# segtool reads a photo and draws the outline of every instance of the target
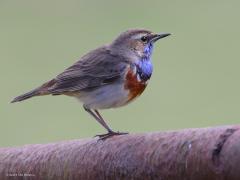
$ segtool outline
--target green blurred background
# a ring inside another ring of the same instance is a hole
[[[33,143],[41,143],[89,137],[106,131],[98,124],[83,110],[81,105],[75,99],[63,96],[34,98],[24,102],[13,104],[9,103],[12,98],[31,89],[52,78],[76,61],[85,53],[92,49],[109,42],[121,32],[127,29],[139,27],[149,29],[155,32],[169,32],[173,35],[160,41],[155,48],[153,57],[154,73],[148,87],[142,96],[128,106],[122,108],[102,111],[103,115],[114,130],[128,131],[132,133],[196,127],[201,127],[240,123],[240,113],[239,109],[240,101],[239,67],[240,63],[239,47],[240,39],[240,1],[209,0],[195,1],[191,0],[157,1],[130,1],[126,0],[116,1],[109,0],[105,1],[70,0],[66,1],[55,0],[50,1],[20,0],[0,0],[0,77],[1,83],[0,106],[0,146],[14,146]]]

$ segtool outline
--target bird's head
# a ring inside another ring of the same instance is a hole
[[[160,39],[170,35],[169,33],[161,33],[157,34],[152,32],[148,30],[140,29],[133,29],[122,33],[113,41],[111,45],[114,49],[122,54],[127,55],[134,55],[137,57],[144,58],[148,58],[151,56],[153,48],[154,43]]]

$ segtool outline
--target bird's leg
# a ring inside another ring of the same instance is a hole
[[[104,140],[113,136],[118,135],[124,135],[129,133],[127,132],[117,132],[111,131],[113,132],[109,132],[105,134],[99,134],[94,137],[98,136],[101,140]]]
[[[94,120],[96,120],[109,132],[113,132],[111,129],[102,118],[98,117],[92,110],[84,106],[84,109],[91,115],[96,119]]]
[[[90,109],[84,106],[83,106],[85,110],[99,122],[108,132],[108,133],[100,135],[95,135],[99,137],[101,137],[99,138],[103,140],[115,135],[119,135],[128,134],[128,133],[115,132],[112,130],[111,129],[106,123],[100,114],[97,110],[94,110],[94,112]]]
[[[95,135],[101,138],[99,139],[106,139],[112,136],[116,135],[120,135],[129,134],[126,132],[117,132],[110,130],[112,131],[108,131],[108,133],[99,135]],[[94,111],[99,118],[100,119],[102,119],[100,120],[106,124],[104,120],[98,111],[98,110],[95,109]]]

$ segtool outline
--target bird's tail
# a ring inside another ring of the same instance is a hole
[[[52,94],[48,91],[49,87],[50,87],[54,85],[55,83],[54,79],[50,81],[49,81],[46,83],[45,83],[39,87],[35,89],[34,89],[31,91],[16,97],[11,101],[11,103],[18,102],[28,99],[35,96],[38,96]]]

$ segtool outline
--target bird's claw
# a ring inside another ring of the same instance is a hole
[[[96,135],[95,137],[99,137],[99,140],[106,140],[108,138],[113,137],[111,136],[124,135],[129,133],[127,132],[117,132],[111,131],[105,134]]]

